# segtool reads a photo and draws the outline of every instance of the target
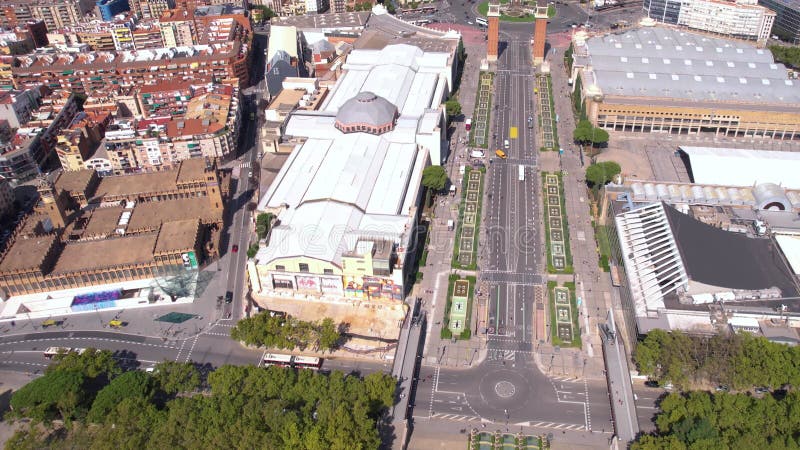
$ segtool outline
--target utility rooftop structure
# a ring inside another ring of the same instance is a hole
[[[579,80],[585,110],[590,120],[601,127],[626,131],[687,132],[711,131],[734,135],[763,135],[785,139],[800,139],[800,81],[789,79],[785,66],[775,63],[770,51],[742,42],[717,38],[668,28],[648,27],[590,38],[583,32],[576,33],[573,43],[575,47],[572,80]]]

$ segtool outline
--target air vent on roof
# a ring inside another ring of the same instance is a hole
[[[677,51],[681,51],[683,50],[682,46],[678,45],[676,47],[675,45],[675,50]]]
[[[634,77],[634,73],[630,72],[628,72],[627,71],[626,76],[629,79],[633,79]]]
[[[727,64],[728,67],[733,68],[735,67],[735,63],[731,61],[728,61]]]
[[[688,59],[686,59],[685,58],[684,63],[686,66],[690,66],[692,65],[692,61]]]
[[[748,67],[752,69],[756,68],[756,64],[752,62],[748,62]]]
[[[713,65],[713,61],[708,60],[707,59],[706,64],[708,67],[712,67]]]
[[[745,78],[740,77],[739,80],[740,84],[747,84],[747,79]]]
[[[765,85],[770,85],[770,80],[768,79],[762,79],[762,84]]]
[[[738,54],[742,54],[743,53],[743,49],[739,48],[737,48],[736,51]]]
[[[702,81],[702,77],[698,75],[695,75],[694,78],[695,81],[700,82]]]
[[[658,43],[655,47],[656,50],[661,50],[662,48],[663,47],[659,44]]]
[[[723,83],[725,82],[725,78],[720,76],[717,76],[716,79],[718,83]]]
[[[649,58],[643,57],[642,59],[642,63],[644,64],[648,64],[649,62]]]
[[[715,49],[717,53],[722,53],[723,50],[721,49],[723,48],[717,47]]]
[[[176,125],[177,128],[179,129],[183,129],[185,125],[185,122],[183,121],[178,121]]]
[[[703,52],[703,47],[699,46],[696,46],[695,48],[697,52]]]
[[[671,64],[671,60],[667,58],[665,58],[663,59],[662,60],[665,65],[667,65]]]
[[[640,49],[642,48],[642,45],[638,43],[636,45],[635,43],[635,48]]]
[[[628,62],[628,58],[624,56],[621,56],[620,59],[621,62]]]
[[[671,77],[673,81],[678,81],[680,77],[676,74],[672,74]]]

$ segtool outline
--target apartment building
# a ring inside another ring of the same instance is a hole
[[[86,15],[95,11],[95,0],[55,0],[51,1],[41,0],[17,0],[12,3],[0,8],[0,25],[7,28],[11,28],[24,25],[31,20],[44,22],[48,30],[52,30],[80,23]]]
[[[645,0],[642,7],[649,17],[660,22],[687,27],[695,30],[704,31],[737,38],[751,40],[763,43],[771,36],[771,32],[776,15],[773,11],[757,4],[755,0],[739,0],[735,1],[715,0]]]
[[[39,106],[42,96],[42,89],[37,87],[18,91],[8,91],[0,92],[0,120],[6,121],[11,128],[18,128],[28,123]]]
[[[239,40],[225,43],[185,47],[152,49],[137,51],[72,53],[47,51],[16,57],[11,70],[15,87],[44,84],[51,88],[83,93],[89,93],[107,86],[117,85],[126,86],[149,84],[162,80],[187,80],[199,77],[212,77],[218,80],[237,79],[242,85],[246,85],[248,77],[247,56],[247,46]]]

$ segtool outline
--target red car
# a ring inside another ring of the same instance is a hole
[[[233,253],[237,253],[239,249],[239,246],[237,245],[233,245],[232,250]]]

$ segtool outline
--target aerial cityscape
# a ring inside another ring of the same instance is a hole
[[[800,0],[250,0],[0,0],[0,440],[6,449],[74,448],[309,449],[768,449],[800,446],[800,180]]]

